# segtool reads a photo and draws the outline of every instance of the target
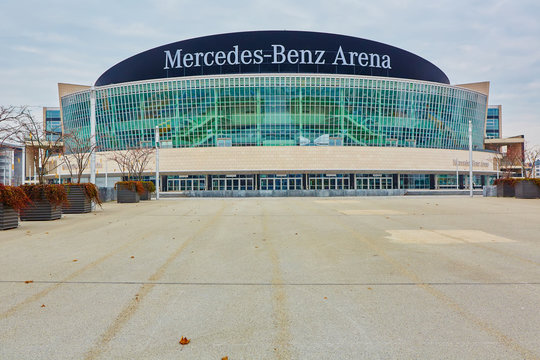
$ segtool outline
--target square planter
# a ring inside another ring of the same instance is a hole
[[[76,214],[87,213],[91,212],[91,201],[87,197],[84,191],[84,185],[65,185],[66,189],[69,206],[63,206],[61,211],[65,214]]]
[[[147,190],[146,189],[144,193],[140,195],[140,200],[151,200],[151,193]]]
[[[497,197],[514,197],[515,195],[515,187],[509,184],[503,183],[501,184],[497,184]]]
[[[140,201],[140,197],[138,193],[123,186],[119,185],[118,184],[117,191],[117,203],[137,203]]]
[[[20,215],[21,221],[45,221],[56,220],[61,218],[62,211],[62,207],[53,205],[46,199],[43,199],[38,201],[33,201],[33,204],[22,210]]]
[[[18,214],[12,207],[4,205],[3,203],[0,203],[0,230],[4,230],[8,229],[17,228],[18,226]]]
[[[523,199],[531,199],[540,198],[540,187],[533,181],[527,180],[523,180],[518,182],[515,186],[515,197]]]

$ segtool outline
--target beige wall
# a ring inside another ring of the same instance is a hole
[[[416,172],[455,173],[457,159],[459,172],[468,172],[468,151],[412,148],[370,147],[311,147],[293,146],[289,147],[249,147],[160,149],[160,174],[165,175],[170,174],[247,173],[326,172],[330,173],[349,172],[369,172],[412,173]],[[479,173],[494,173],[496,169],[495,154],[487,152],[473,152],[473,170]],[[119,167],[110,159],[111,153],[97,153],[97,166],[98,176],[106,172],[110,175],[119,174]],[[155,156],[152,155],[147,171],[150,175],[155,172]],[[67,169],[60,169],[62,176],[68,175]]]
[[[484,81],[486,82],[481,82],[462,84],[456,84],[455,86],[467,89],[481,93],[487,96],[489,96],[490,82],[488,81]]]

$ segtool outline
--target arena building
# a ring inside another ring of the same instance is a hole
[[[423,58],[401,49],[373,41],[342,35],[297,31],[257,31],[215,35],[181,41],[151,49],[122,61],[102,74],[93,86],[58,84],[63,132],[77,131],[90,135],[94,126],[98,146],[96,184],[110,186],[124,174],[111,159],[112,154],[132,148],[154,147],[159,133],[159,170],[162,191],[183,191],[352,190],[433,189],[467,187],[469,166],[469,123],[472,127],[474,186],[487,185],[497,172],[497,154],[484,148],[489,82],[453,85],[440,69]],[[155,180],[156,163],[153,157],[144,172],[148,179]],[[60,166],[58,176],[67,177],[67,173]]]

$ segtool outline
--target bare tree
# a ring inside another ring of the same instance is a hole
[[[534,165],[537,160],[540,159],[540,147],[525,143],[521,151],[508,151],[506,155],[501,160],[501,169],[504,169],[504,177],[509,177],[513,176],[515,172],[519,172],[521,177],[530,178],[535,177],[534,169]]]
[[[535,165],[536,161],[540,159],[540,147],[531,145],[530,144],[526,144],[524,152],[524,160],[521,165],[523,173],[524,173],[524,177],[529,178],[535,178]]]
[[[503,179],[504,178],[509,178],[513,176],[515,172],[516,167],[518,167],[520,162],[521,154],[516,154],[512,153],[510,154],[506,154],[501,157],[498,161],[499,161],[499,169],[501,169]]]
[[[47,139],[47,135],[42,122],[38,121],[29,111],[25,111],[24,115],[17,120],[16,131],[13,135],[19,143],[25,143],[27,150],[27,156],[29,155],[32,160],[30,165],[34,167],[34,170],[40,184],[43,184],[45,180],[45,175],[53,171],[60,165],[60,161],[54,161],[53,157],[62,153],[63,149],[63,144],[62,137]]]
[[[141,148],[131,148],[127,150],[119,151],[115,151],[112,155],[110,159],[116,162],[123,177],[125,177],[129,180],[136,180],[141,181],[144,173],[155,150],[152,148],[139,147]]]
[[[118,166],[121,174],[123,178],[130,178],[130,173],[128,170],[128,162],[127,152],[125,151],[114,151],[111,155],[109,159],[114,161]]]
[[[68,133],[64,133],[63,137],[64,147],[64,155],[62,159],[62,163],[68,170],[72,179],[76,178],[76,183],[79,184],[83,173],[88,166],[92,155],[97,149],[97,144],[92,142],[90,136],[85,134],[80,130],[75,130]]]
[[[17,134],[22,120],[30,116],[29,110],[24,106],[0,106],[0,146],[2,146],[6,141],[10,141],[14,142],[18,141]]]

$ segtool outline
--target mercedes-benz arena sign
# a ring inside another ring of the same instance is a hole
[[[123,61],[106,71],[96,82],[96,86],[144,80],[190,76],[226,74],[274,73],[308,73],[366,75],[419,80],[449,84],[447,76],[437,67],[428,61],[416,55],[401,49],[374,41],[342,35],[299,31],[255,31],[215,35],[180,41],[155,48],[138,54]]]

